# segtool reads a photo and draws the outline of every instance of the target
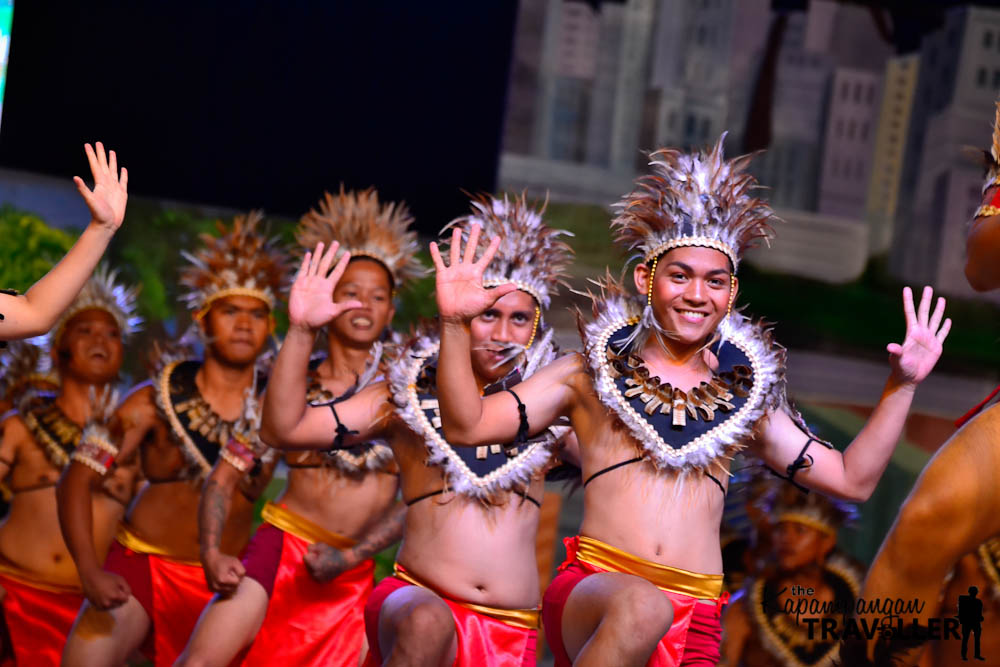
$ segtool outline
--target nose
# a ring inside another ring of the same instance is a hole
[[[685,292],[685,297],[688,302],[700,304],[703,303],[707,300],[706,292],[706,288],[703,281],[698,279],[689,281],[688,289]]]
[[[510,330],[510,325],[507,318],[499,318],[494,327],[491,339],[497,342],[507,343],[511,341]]]

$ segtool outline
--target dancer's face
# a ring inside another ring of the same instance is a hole
[[[266,302],[254,297],[241,295],[219,298],[212,306],[202,321],[212,355],[221,362],[234,366],[245,366],[253,363],[263,350],[270,332],[270,310]]]
[[[98,309],[90,309],[82,312],[71,318],[65,327],[57,352],[57,361],[61,375],[91,384],[101,385],[113,381],[117,376],[123,360],[123,346],[120,328],[112,315],[106,311]]]
[[[473,369],[481,379],[492,382],[500,379],[510,372],[516,360],[512,360],[501,366],[496,365],[508,356],[505,352],[509,343],[526,346],[531,338],[536,316],[536,303],[533,297],[525,292],[518,290],[502,296],[490,309],[473,319],[470,325]]]
[[[394,307],[392,301],[392,285],[389,273],[378,261],[362,258],[352,259],[337,285],[334,294],[334,302],[356,300],[362,302],[362,307],[344,312],[329,325],[331,334],[349,345],[367,348],[377,341],[391,321],[394,314]]]
[[[810,565],[823,563],[835,544],[835,538],[829,534],[807,525],[793,521],[780,521],[771,533],[774,552],[780,570],[786,572],[794,571]]]
[[[660,257],[650,284],[650,265],[639,264],[634,271],[634,278],[639,293],[645,296],[651,289],[653,312],[660,326],[675,336],[673,340],[683,345],[701,344],[715,330],[727,312],[730,296],[730,261],[724,253],[710,248],[694,247],[681,247],[670,250]]]

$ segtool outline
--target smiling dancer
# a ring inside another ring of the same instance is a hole
[[[378,584],[365,610],[370,665],[534,665],[539,593],[535,548],[544,473],[551,463],[558,438],[547,431],[530,440],[520,433],[479,449],[455,449],[442,437],[437,411],[435,376],[438,344],[433,329],[422,329],[388,365],[390,381],[372,386],[348,400],[328,408],[306,408],[299,398],[305,395],[304,371],[316,329],[353,304],[330,299],[344,262],[326,279],[333,254],[318,251],[301,271],[290,301],[291,329],[275,364],[262,427],[268,440],[287,448],[341,446],[355,439],[386,438],[400,466],[403,497],[408,506],[403,539],[393,574]],[[542,220],[541,214],[522,199],[475,198],[473,214],[455,222],[456,235],[465,232],[476,247],[480,225],[499,237],[485,252],[484,263],[499,249],[488,276],[499,284],[515,279],[518,287],[473,321],[470,356],[477,392],[508,392],[553,355],[551,330],[544,325],[543,315],[570,259],[570,250]]]
[[[522,412],[532,433],[566,416],[579,439],[585,481],[584,516],[579,537],[567,540],[568,558],[544,596],[544,627],[558,664],[607,665],[715,665],[719,659],[722,566],[719,533],[730,455],[744,447],[795,482],[836,496],[862,501],[872,493],[897,443],[915,390],[937,361],[951,321],[943,322],[943,299],[931,315],[932,290],[927,288],[916,312],[909,289],[904,294],[907,333],[904,343],[889,345],[891,371],[881,399],[867,425],[843,454],[815,440],[785,401],[784,352],[765,329],[732,310],[739,285],[735,274],[743,251],[756,239],[769,236],[770,207],[748,194],[756,182],[745,170],[749,159],[723,160],[721,139],[709,153],[684,154],[667,148],[651,155],[651,171],[621,203],[613,224],[618,242],[640,258],[633,275],[640,298],[628,296],[620,284],[609,280],[593,299],[595,319],[583,329],[585,353],[563,357],[518,386],[518,400],[507,392],[481,398],[469,362],[470,322],[515,287],[483,285],[483,266],[458,253],[456,237],[448,266],[432,245],[443,334],[437,378],[445,433],[450,442],[472,446],[515,438]]]
[[[182,659],[181,665],[227,665],[251,642],[242,664],[337,665],[356,667],[365,645],[363,609],[374,585],[372,556],[401,538],[405,506],[396,502],[398,471],[390,449],[384,444],[366,443],[345,451],[287,453],[284,458],[290,470],[287,485],[280,499],[264,506],[264,522],[251,542],[242,563],[218,550],[227,499],[253,461],[225,459],[217,464],[204,493],[201,509],[203,563],[211,586],[226,596],[216,598],[205,611]],[[333,295],[334,301],[357,300],[361,306],[343,313],[326,326],[327,356],[309,373],[309,404],[325,405],[356,393],[381,374],[383,347],[394,312],[394,291],[426,273],[416,256],[419,246],[406,205],[380,202],[374,189],[347,193],[342,188],[338,196],[326,194],[319,207],[303,216],[296,235],[302,249],[341,240],[340,252],[349,252],[351,257]]]
[[[103,269],[90,279],[64,314],[57,321],[42,350],[50,353],[60,382],[57,395],[30,402],[6,421],[0,448],[0,474],[13,492],[9,513],[0,527],[0,586],[4,590],[3,611],[11,635],[15,664],[59,666],[62,650],[83,599],[78,575],[59,529],[56,483],[71,459],[87,448],[79,447],[83,429],[89,421],[102,421],[105,417],[98,404],[111,402],[112,384],[118,380],[126,339],[137,330],[141,320],[135,316],[136,290],[117,284],[113,273]],[[134,460],[118,466],[108,475],[90,501],[93,522],[89,529],[96,552],[101,558],[107,554],[119,522],[133,494],[138,468]],[[32,372],[19,379],[24,386],[30,383]],[[24,357],[33,358],[28,349]]]

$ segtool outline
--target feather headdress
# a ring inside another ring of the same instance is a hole
[[[85,284],[76,298],[58,319],[48,335],[47,345],[51,348],[57,348],[70,320],[79,313],[89,310],[102,310],[107,312],[115,319],[124,340],[141,328],[142,318],[136,315],[138,287],[124,285],[117,282],[117,271],[109,269],[108,265],[101,265]]]
[[[274,238],[268,238],[257,228],[263,218],[261,211],[252,211],[246,215],[235,216],[230,229],[221,222],[217,222],[218,236],[204,234],[200,237],[204,246],[193,253],[181,252],[190,263],[180,271],[180,283],[190,291],[183,297],[198,320],[205,315],[215,300],[229,296],[250,296],[260,299],[273,309],[280,295],[285,291],[292,274],[290,257]]]
[[[760,506],[774,524],[785,521],[800,523],[809,526],[826,533],[836,535],[837,530],[843,525],[856,519],[858,514],[856,506],[830,498],[818,493],[806,493],[792,485],[776,480],[759,501]]]
[[[328,247],[333,240],[340,243],[337,259],[347,250],[354,257],[369,257],[384,265],[392,277],[395,288],[426,275],[426,269],[416,257],[419,245],[416,232],[410,229],[413,217],[404,203],[380,203],[375,188],[359,191],[346,191],[341,184],[339,195],[326,192],[317,209],[312,209],[302,217],[296,232],[296,239],[300,247],[311,250],[321,241]]]
[[[667,147],[650,154],[652,173],[638,179],[634,190],[614,206],[618,212],[611,224],[617,241],[644,262],[652,261],[668,250],[683,246],[713,247],[728,256],[735,270],[744,251],[761,239],[769,241],[773,234],[768,223],[774,214],[767,204],[749,194],[756,186],[756,180],[746,169],[752,156],[747,155],[726,161],[723,155],[724,133],[710,152],[683,153]]]
[[[0,396],[15,403],[15,407],[19,407],[37,392],[57,391],[59,387],[59,377],[51,370],[51,357],[46,353],[45,335],[29,339],[10,341],[7,347],[0,351]]]
[[[482,230],[479,242],[479,254],[486,249],[494,236],[500,237],[501,241],[498,251],[484,273],[483,284],[488,287],[511,283],[531,295],[542,309],[548,309],[560,283],[565,285],[566,270],[572,259],[573,251],[560,237],[573,235],[567,231],[554,229],[545,224],[543,217],[545,206],[534,208],[528,204],[524,196],[496,198],[484,194],[472,198],[472,213],[454,220],[443,229],[441,234],[456,226],[461,227],[463,242],[467,242],[472,224],[479,224]],[[441,245],[450,245],[450,240]]]
[[[983,195],[991,187],[1000,185],[1000,101],[997,100],[991,148],[987,151],[983,151],[987,170],[987,177],[982,188]],[[975,212],[974,218],[987,217],[1000,215],[1000,189],[989,204],[981,205]]]

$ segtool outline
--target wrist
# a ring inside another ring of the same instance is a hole
[[[898,394],[912,397],[915,393],[919,383],[912,380],[897,377],[891,374],[886,385],[885,394]]]
[[[441,316],[440,325],[443,333],[447,332],[464,334],[469,332],[471,319],[466,319],[460,316]]]
[[[300,323],[290,322],[286,336],[299,337],[303,339],[308,339],[311,343],[314,339],[318,328],[314,328],[305,323]]]
[[[206,563],[214,560],[218,558],[221,554],[219,547],[215,546],[210,547],[201,549],[201,560]]]
[[[114,235],[117,230],[113,225],[103,223],[92,218],[85,232],[97,236],[103,241],[108,242]]]

